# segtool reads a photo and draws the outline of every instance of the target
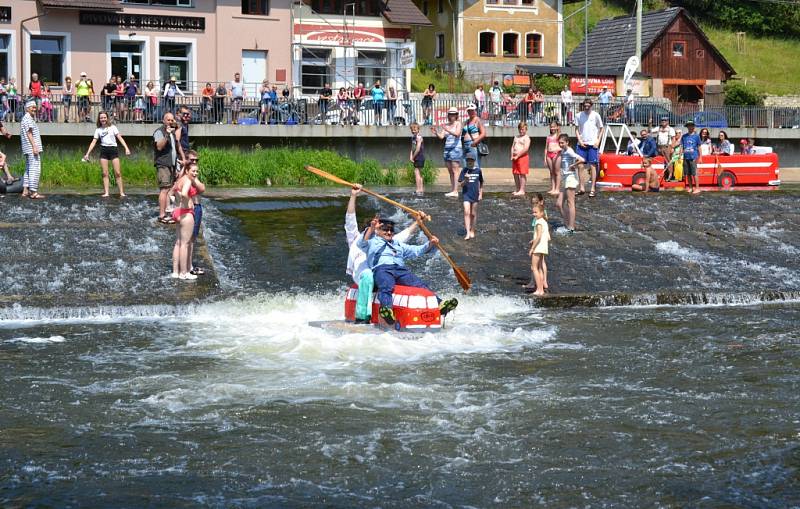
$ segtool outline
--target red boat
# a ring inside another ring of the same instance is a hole
[[[778,156],[774,153],[748,155],[740,154],[719,156],[715,155],[700,156],[697,165],[698,169],[699,185],[709,190],[776,190],[780,184]],[[597,185],[605,189],[630,189],[633,184],[644,185],[645,173],[641,166],[642,156],[608,153],[600,155],[601,176]],[[659,177],[663,180],[664,164],[664,157],[658,156],[651,159],[653,168],[658,172]],[[685,188],[685,182],[669,182],[661,180],[661,188]]]
[[[425,332],[437,332],[441,330],[442,326],[439,304],[436,296],[432,291],[422,288],[402,286],[396,286],[393,293],[393,309],[396,320],[393,328],[398,331],[414,332],[418,333]],[[345,301],[345,321],[354,323],[358,288],[357,284],[353,284],[346,290]],[[378,320],[380,307],[376,293],[372,305],[372,324],[380,325]]]

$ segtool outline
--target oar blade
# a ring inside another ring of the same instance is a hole
[[[454,273],[458,282],[464,291],[467,292],[471,289],[471,281],[467,274],[459,267],[454,265],[453,267]]]

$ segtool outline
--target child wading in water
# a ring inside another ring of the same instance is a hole
[[[544,208],[544,220],[548,222],[548,217],[545,205],[545,201],[543,196],[541,193],[537,193],[532,199],[532,213],[535,215],[531,225],[532,230],[535,237],[536,227],[535,209],[539,204]],[[548,291],[547,276],[547,265],[545,260],[542,264],[544,278],[544,282],[543,286],[545,291]],[[536,285],[534,276],[532,271],[531,279],[528,284],[523,287],[526,289],[535,289]]]
[[[562,133],[559,137],[559,145],[561,149],[561,179],[563,190],[559,192],[557,199],[557,206],[563,218],[568,233],[574,233],[575,228],[576,214],[575,200],[576,190],[579,185],[578,165],[585,163],[585,159],[578,155],[569,145],[570,141],[569,136]],[[563,203],[566,198],[566,204]]]
[[[548,223],[544,217],[544,208],[543,204],[538,203],[532,207],[535,219],[534,224],[534,237],[530,244],[529,254],[532,258],[531,263],[531,268],[536,286],[536,290],[533,295],[541,296],[545,294],[545,288],[547,285],[545,267],[545,258],[549,252],[549,241],[550,239]]]
[[[512,172],[515,182],[516,190],[511,194],[514,196],[524,196],[525,192],[526,182],[529,171],[529,160],[530,138],[527,133],[527,124],[523,121],[518,124],[518,129],[519,133],[514,139],[511,149],[510,158],[512,162]]]
[[[421,196],[424,192],[422,170],[425,164],[424,143],[423,137],[420,134],[420,127],[418,123],[412,122],[409,127],[412,134],[411,143],[410,160],[413,164],[414,168],[416,187],[415,193]]]
[[[551,188],[547,193],[554,196],[559,194],[560,182],[561,180],[559,171],[561,162],[561,148],[559,144],[560,131],[560,127],[558,123],[554,121],[550,123],[550,135],[546,138],[544,158],[544,162],[550,173]]]
[[[466,157],[466,167],[461,171],[458,181],[462,183],[462,193],[464,212],[464,219],[466,234],[464,240],[468,240],[475,237],[475,230],[477,219],[477,214],[478,202],[482,200],[483,182],[482,172],[476,163],[474,151],[469,151]]]

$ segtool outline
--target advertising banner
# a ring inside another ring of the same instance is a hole
[[[597,95],[602,91],[603,87],[607,87],[611,91],[615,91],[615,77],[589,77],[589,83],[588,92],[585,92],[586,89],[584,77],[572,77],[570,81],[570,89],[573,94],[581,94],[588,93],[588,95]]]

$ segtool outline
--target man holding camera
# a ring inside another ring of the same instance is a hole
[[[185,160],[183,149],[176,139],[177,123],[173,113],[168,112],[163,115],[163,125],[156,130],[153,135],[154,157],[154,165],[157,171],[157,179],[159,187],[159,222],[163,224],[174,224],[175,220],[166,214],[169,191],[174,182],[177,163],[179,155],[181,162]]]

